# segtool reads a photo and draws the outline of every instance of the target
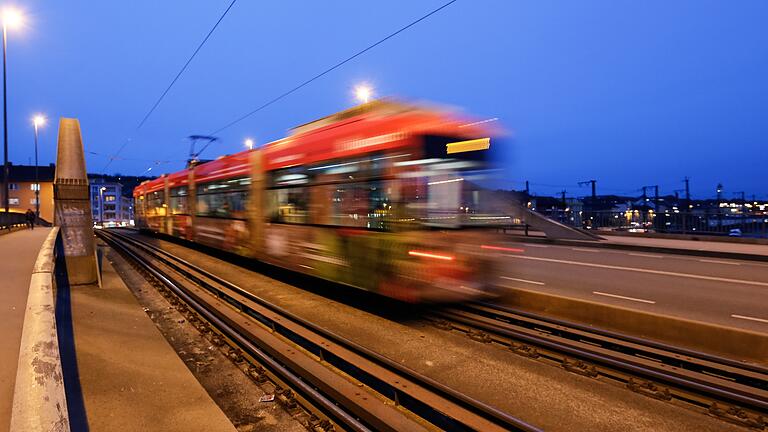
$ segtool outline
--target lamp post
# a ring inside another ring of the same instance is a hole
[[[4,210],[7,215],[9,212],[9,174],[8,151],[7,108],[6,62],[7,38],[7,27],[17,26],[21,21],[21,17],[19,13],[12,9],[7,9],[3,11],[2,22],[2,43],[3,65],[3,114],[4,136]]]
[[[100,224],[103,229],[104,223],[103,218],[104,212],[103,205],[103,193],[106,189],[106,187],[100,187],[99,190],[99,198],[100,196],[99,203],[99,208]]]
[[[45,117],[42,115],[37,115],[33,118],[34,130],[35,158],[35,182],[36,186],[35,190],[36,208],[35,212],[36,220],[39,219],[40,206],[40,202],[39,198],[41,186],[39,181],[38,168],[38,140],[39,128],[45,124]]]

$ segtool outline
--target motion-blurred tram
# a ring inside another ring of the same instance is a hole
[[[497,216],[484,209],[485,190],[477,184],[488,173],[491,130],[484,122],[472,122],[446,111],[384,100],[367,103],[294,128],[289,136],[258,148],[223,157],[142,183],[134,191],[136,226],[141,229],[175,236],[293,270],[409,302],[452,302],[490,295],[494,290],[492,261],[483,246],[494,233],[482,228]]]

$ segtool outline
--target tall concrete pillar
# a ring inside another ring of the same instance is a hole
[[[61,118],[59,125],[57,161],[54,183],[54,199],[55,203],[54,224],[60,227],[69,282],[73,285],[97,283],[97,269],[95,257],[95,244],[89,188],[79,121],[71,118]]]

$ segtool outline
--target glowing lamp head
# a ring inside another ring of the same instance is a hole
[[[33,117],[33,123],[35,127],[40,127],[46,124],[46,118],[42,115],[38,114]]]
[[[2,11],[2,20],[4,28],[18,28],[23,23],[23,18],[21,14],[18,10],[11,8],[7,8]]]
[[[372,95],[372,89],[367,85],[358,85],[355,89],[355,93],[357,100],[363,103],[368,103]]]
[[[245,147],[250,150],[253,149],[253,148],[255,144],[254,140],[250,138],[246,139],[245,138],[244,145]]]

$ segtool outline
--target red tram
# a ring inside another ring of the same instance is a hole
[[[441,111],[386,101],[373,101],[298,127],[286,138],[143,183],[134,190],[136,224],[140,229],[167,234],[409,302],[456,301],[488,295],[493,291],[492,261],[481,246],[492,233],[477,227],[495,218],[483,210],[484,190],[473,180],[487,174],[490,130],[482,122],[472,123]]]

